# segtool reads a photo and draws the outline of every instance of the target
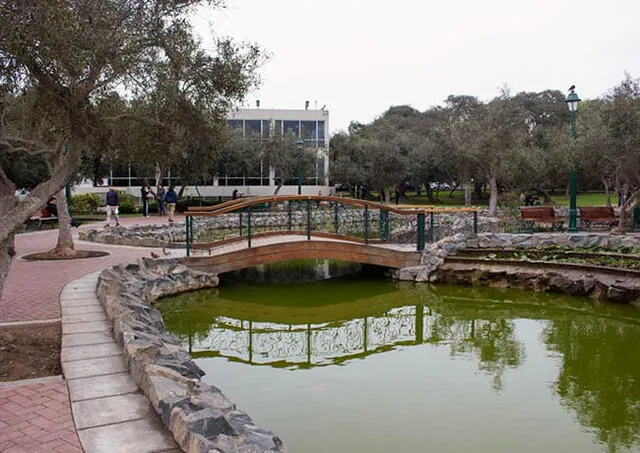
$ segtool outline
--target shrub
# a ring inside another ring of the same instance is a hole
[[[101,201],[99,195],[95,194],[79,194],[71,197],[71,210],[73,214],[96,214]]]
[[[186,197],[178,200],[176,204],[176,212],[182,212],[186,211],[188,207],[197,206],[213,206],[221,203],[221,201],[213,200],[209,200],[197,197]]]
[[[127,214],[136,213],[137,211],[136,204],[136,200],[134,196],[125,192],[120,191],[118,192],[119,200],[119,209],[120,213]]]

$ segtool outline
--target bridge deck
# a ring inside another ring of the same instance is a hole
[[[256,239],[249,248],[246,241],[228,244],[205,251],[200,250],[198,255],[187,258],[187,263],[190,267],[222,273],[263,264],[294,259],[332,259],[364,263],[396,268],[415,266],[420,263],[421,253],[416,251],[413,247],[401,244],[385,244],[367,245],[354,243],[349,241],[318,239],[307,240],[306,236],[298,235],[271,237]]]

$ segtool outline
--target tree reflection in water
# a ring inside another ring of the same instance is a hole
[[[580,424],[591,431],[612,452],[636,445],[640,439],[640,361],[636,358],[640,344],[640,313],[628,307],[592,304],[588,301],[561,296],[482,288],[418,285],[373,281],[295,285],[269,285],[239,290],[203,291],[173,297],[159,304],[168,329],[181,337],[195,357],[222,356],[234,361],[277,367],[302,368],[343,364],[353,359],[386,352],[399,347],[426,343],[449,348],[452,357],[470,357],[477,361],[478,369],[492,378],[492,388],[499,393],[505,388],[505,370],[519,367],[527,359],[524,344],[518,339],[515,319],[546,320],[543,338],[546,347],[562,356],[559,377],[553,387],[564,405],[575,413]]]
[[[580,424],[593,431],[610,452],[618,451],[620,447],[631,448],[640,442],[640,362],[638,355],[640,344],[640,326],[638,322],[622,322],[618,319],[599,316],[566,316],[560,319],[554,319],[545,330],[544,339],[550,349],[561,354],[563,359],[559,376],[554,386],[564,405],[575,413]]]

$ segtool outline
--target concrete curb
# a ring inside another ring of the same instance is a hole
[[[53,376],[48,376],[39,378],[27,379],[15,381],[4,382],[0,382],[0,390],[15,388],[29,385],[38,384],[44,384],[54,382],[62,381],[64,380],[62,375],[57,375]]]
[[[10,322],[0,323],[0,329],[10,327],[20,327],[25,326],[34,327],[54,325],[62,322],[62,318],[54,318],[50,319],[43,320],[25,321],[14,321]]]
[[[61,364],[69,391],[73,420],[81,443],[86,453],[123,453],[128,452],[151,453],[179,451],[170,433],[165,428],[149,401],[140,391],[128,372],[122,356],[122,351],[113,340],[112,329],[102,306],[95,295],[99,272],[93,272],[66,285],[59,296],[62,314],[62,335]]]

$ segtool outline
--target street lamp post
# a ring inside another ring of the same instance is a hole
[[[569,218],[568,232],[578,232],[577,223],[577,174],[574,163],[571,170],[569,183],[570,195]],[[566,100],[567,105],[571,113],[571,138],[574,143],[576,139],[576,123],[578,104],[581,100],[575,91],[575,86],[572,86]]]
[[[300,139],[299,138],[296,142],[296,144],[298,149],[297,168],[297,191],[298,195],[301,195],[302,169],[302,151],[304,143],[304,140]]]

